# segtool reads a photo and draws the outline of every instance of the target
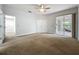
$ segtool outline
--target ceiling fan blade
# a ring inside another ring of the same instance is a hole
[[[46,7],[48,8],[44,8],[46,9],[50,9],[50,7]]]

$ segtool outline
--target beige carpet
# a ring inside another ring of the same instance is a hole
[[[43,34],[35,33],[36,34],[32,34],[25,36],[24,36],[13,38],[14,39],[1,45],[0,46],[0,54],[8,54],[9,55],[14,54],[12,55],[20,54],[25,55],[23,54],[29,55],[29,54],[33,55],[37,55],[40,54],[38,55],[42,54],[40,55],[44,54],[42,55],[46,54],[44,55],[48,54],[46,55],[53,54],[79,54],[79,43],[76,39],[70,38],[58,37],[47,34]]]

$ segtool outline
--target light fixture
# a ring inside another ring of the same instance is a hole
[[[46,10],[42,8],[38,10],[40,10],[40,12],[46,12]]]
[[[41,4],[40,6],[40,10],[39,8],[40,12],[44,13],[42,12],[46,12],[46,9],[44,8],[44,4]]]
[[[40,12],[44,13],[45,12],[49,9],[51,8],[47,7],[47,5],[43,4],[41,4],[37,6],[37,8]]]

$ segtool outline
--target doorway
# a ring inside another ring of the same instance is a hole
[[[68,37],[72,37],[72,14],[70,14],[68,15],[60,16],[56,17],[56,34]]]
[[[5,37],[15,37],[16,33],[15,28],[15,16],[5,15]]]

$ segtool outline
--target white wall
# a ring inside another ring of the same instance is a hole
[[[0,4],[0,14],[3,13],[2,8],[2,4]]]
[[[16,17],[16,35],[22,35],[27,34],[34,33],[38,32],[39,27],[38,29],[37,27],[40,25],[37,25],[37,21],[40,20],[44,20],[44,23],[39,23],[42,25],[43,25],[44,28],[46,28],[46,29],[42,29],[44,30],[39,30],[40,33],[41,32],[47,32],[47,30],[45,30],[48,29],[46,27],[48,26],[44,25],[46,22],[45,17],[46,16],[37,14],[29,13],[28,13],[22,10],[18,10],[14,8],[8,7],[4,6],[6,7],[3,7],[3,10],[6,15],[12,15]],[[42,27],[41,26],[41,28],[42,28]]]

